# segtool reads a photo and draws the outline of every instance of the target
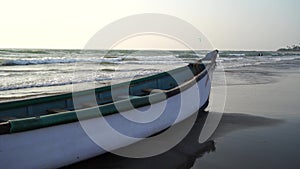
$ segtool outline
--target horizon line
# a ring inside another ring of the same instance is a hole
[[[104,50],[102,51],[107,50],[113,51],[120,50],[127,50],[138,51],[136,50],[145,51],[193,51],[190,49],[155,49],[143,48],[145,49],[139,48],[131,48],[125,49],[127,48],[107,49],[89,49],[71,48],[35,48],[23,47],[19,48],[13,47],[3,47],[5,48],[0,47],[0,50],[10,49],[14,49],[37,50]],[[209,51],[213,50],[226,51],[267,51],[265,52],[270,51],[275,52],[279,49],[275,50],[261,49],[220,49],[217,48],[213,49],[196,49],[196,51]]]

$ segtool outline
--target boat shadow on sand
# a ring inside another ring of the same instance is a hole
[[[209,112],[202,111],[198,113],[198,116],[192,128],[185,138],[178,144],[174,147],[168,151],[162,154],[156,156],[145,158],[132,158],[122,157],[111,153],[107,153],[81,162],[64,167],[63,168],[79,169],[92,168],[97,168],[114,169],[118,168],[127,169],[154,168],[174,169],[175,168],[187,169],[192,167],[197,159],[202,157],[207,153],[214,152],[216,149],[216,144],[213,140],[219,137],[221,137],[231,132],[244,129],[255,127],[261,127],[272,126],[277,125],[283,122],[283,120],[274,119],[263,117],[244,114],[232,113],[224,113],[219,125],[217,129],[214,134],[209,141],[201,144],[198,142],[201,131],[206,119]],[[176,125],[184,125],[184,121]]]

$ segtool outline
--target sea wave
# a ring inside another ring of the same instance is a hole
[[[1,66],[5,66],[24,65],[30,65],[45,64],[49,64],[68,63],[74,63],[78,62],[93,63],[114,64],[115,64],[123,60],[120,58],[112,58],[108,59],[104,58],[100,59],[90,58],[72,59],[74,58],[62,58],[64,59],[58,58],[49,58],[47,59],[22,59],[14,60],[6,59],[0,60],[0,64]]]
[[[42,49],[0,49],[0,53],[4,53],[7,54],[11,53],[24,54],[48,54],[50,53],[46,50]]]
[[[24,84],[24,83],[12,85],[6,85],[0,86],[0,91],[16,90],[21,89],[33,88],[50,87],[58,86],[71,85],[85,83],[91,83],[98,82],[103,83],[114,80],[128,79],[132,79],[134,77],[140,77],[148,75],[152,75],[155,73],[161,72],[157,70],[155,71],[147,71],[139,72],[134,76],[131,74],[126,74],[123,76],[102,77],[94,77],[96,78],[91,77],[87,79],[76,79],[78,80],[70,79],[66,78],[61,81],[57,81],[41,82],[30,83]]]
[[[94,78],[96,79],[79,80],[74,80],[58,82],[50,82],[42,83],[30,84],[26,84],[11,86],[4,86],[0,87],[0,91],[13,90],[23,89],[30,88],[48,87],[59,86],[70,85],[74,84],[85,83],[99,81],[107,81],[112,79],[110,78]]]

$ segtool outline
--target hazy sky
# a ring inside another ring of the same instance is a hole
[[[109,0],[105,1],[97,0],[9,0],[0,0],[0,48],[83,48],[87,42],[95,33],[106,25],[120,18],[135,14],[144,13],[159,13],[172,15],[182,19],[192,24],[205,34],[212,43],[215,48],[222,49],[247,50],[272,50],[289,45],[300,43],[300,0],[180,0]]]

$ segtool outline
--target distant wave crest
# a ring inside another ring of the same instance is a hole
[[[5,66],[24,65],[32,65],[45,64],[49,64],[68,63],[84,62],[88,63],[90,62],[93,63],[98,63],[111,64],[115,64],[123,60],[119,58],[115,58],[105,59],[107,58],[101,59],[71,59],[73,58],[56,59],[50,58],[52,59],[24,59],[12,60],[8,59],[0,60],[0,64],[1,66]]]

